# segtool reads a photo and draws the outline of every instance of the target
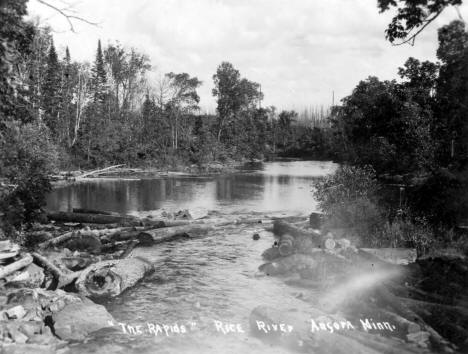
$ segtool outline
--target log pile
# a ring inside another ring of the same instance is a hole
[[[282,312],[275,309],[261,307],[254,310],[251,315],[251,328],[256,336],[283,346],[306,351],[310,350],[319,352],[408,353],[427,351],[448,353],[468,352],[468,260],[455,257],[437,257],[417,259],[414,249],[357,249],[348,239],[337,239],[329,232],[301,226],[281,220],[275,220],[273,227],[276,239],[272,247],[266,250],[262,255],[266,262],[258,268],[267,275],[282,277],[287,285],[302,289],[301,298],[309,304],[316,317],[341,316],[354,323],[355,331],[344,331],[331,335],[325,331],[311,335],[310,320],[302,312]],[[258,330],[257,321],[272,323],[303,323],[308,320],[309,324],[293,336],[268,336],[263,329]],[[396,328],[384,334],[379,330],[382,323],[392,324]],[[362,328],[361,320],[371,319],[376,327]],[[299,320],[289,317],[300,316]]]
[[[132,257],[133,247],[152,246],[162,242],[174,241],[182,237],[202,236],[212,229],[214,224],[194,219],[187,210],[177,213],[177,218],[151,219],[81,208],[77,208],[70,212],[48,212],[49,225],[34,224],[25,234],[24,248],[7,240],[0,242],[0,298],[8,299],[0,308],[0,342],[13,346],[11,350],[24,351],[53,352],[64,344],[64,340],[83,340],[91,332],[113,323],[113,319],[103,306],[97,305],[90,300],[114,297],[134,286],[153,270],[153,264],[140,257]]]

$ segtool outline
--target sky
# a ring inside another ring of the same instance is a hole
[[[29,0],[29,16],[39,17],[42,24],[49,24],[54,30],[54,41],[60,53],[68,45],[72,59],[94,61],[98,38],[104,45],[118,41],[128,48],[133,47],[149,56],[152,66],[151,81],[168,72],[186,72],[204,82],[199,91],[201,111],[214,112],[216,104],[211,92],[213,85],[212,77],[221,61],[229,61],[247,79],[260,83],[264,95],[263,106],[275,106],[279,109],[294,109],[300,111],[305,108],[322,105],[330,106],[334,92],[335,104],[350,93],[357,83],[371,75],[384,79],[397,78],[397,70],[410,56],[423,60],[434,60],[437,47],[437,28],[459,17],[454,8],[449,8],[417,38],[415,45],[392,46],[385,38],[384,31],[391,18],[391,13],[379,14],[376,0],[134,0],[83,0],[78,2],[70,0],[46,0],[61,9],[69,3],[79,16],[99,24],[95,26],[74,21],[75,33],[71,31],[65,18],[36,0]],[[468,19],[468,4],[460,6],[461,15]]]

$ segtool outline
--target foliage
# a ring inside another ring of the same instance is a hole
[[[430,125],[431,121],[431,111],[417,101],[424,102],[427,97],[421,97],[421,93],[415,94],[410,81],[401,85],[394,81],[381,81],[375,77],[371,77],[359,83],[350,96],[343,99],[343,105],[333,111],[332,121],[335,137],[335,144],[342,147],[338,149],[342,159],[356,165],[371,165],[379,173],[397,173],[420,172],[428,169],[432,161],[433,153],[433,147],[430,143],[431,133]],[[403,70],[399,71],[405,76],[408,72]]]
[[[213,77],[215,88],[212,90],[213,96],[217,97],[218,127],[217,138],[221,142],[221,135],[226,126],[233,123],[238,117],[239,113],[243,110],[251,110],[255,108],[259,100],[263,99],[263,95],[260,91],[260,85],[245,78],[241,78],[240,73],[231,63],[226,62],[222,62],[217,69],[216,73]]]
[[[391,222],[385,222],[378,238],[375,239],[374,247],[396,247],[415,248],[419,256],[427,253],[433,246],[436,242],[436,237],[432,228],[425,218],[416,218],[412,219],[399,217]]]
[[[45,197],[50,188],[49,175],[53,167],[56,157],[54,144],[49,140],[49,130],[40,123],[30,123],[34,118],[32,113],[35,100],[30,100],[28,96],[28,89],[22,86],[20,67],[19,63],[24,58],[29,56],[33,50],[35,31],[33,26],[23,21],[23,17],[26,13],[26,1],[3,1],[0,10],[0,69],[1,73],[0,94],[0,176],[10,187],[6,195],[2,198],[0,208],[4,215],[2,223],[19,228],[24,222],[31,222],[41,215],[41,209],[45,204]]]
[[[420,0],[416,1],[412,0],[377,0],[380,12],[384,12],[394,7],[397,9],[397,13],[393,18],[386,31],[386,38],[393,43],[397,40],[403,40],[398,44],[405,43],[414,43],[414,40],[418,34],[441,14],[443,10],[449,6],[457,6],[462,4],[462,0]]]
[[[327,215],[326,224],[326,228],[345,228],[352,229],[361,239],[364,244],[369,245],[385,221],[382,211],[378,205],[378,197],[379,185],[376,179],[375,172],[371,167],[357,167],[343,165],[335,173],[316,183],[315,188],[314,195],[318,202],[320,208]]]
[[[56,149],[49,137],[49,131],[44,125],[33,123],[23,125],[15,122],[9,123],[2,133],[0,151],[0,173],[13,186],[13,190],[3,199],[1,207],[6,216],[7,222],[17,228],[24,222],[32,222],[40,216],[45,205],[45,198],[51,187],[48,176],[54,171],[57,154]]]
[[[434,129],[439,146],[437,157],[438,163],[443,167],[448,167],[455,170],[464,170],[468,165],[468,123],[466,119],[468,111],[468,35],[463,22],[455,21],[450,24],[441,28],[439,32],[439,47],[437,54],[442,62],[437,83],[435,113],[437,117]]]

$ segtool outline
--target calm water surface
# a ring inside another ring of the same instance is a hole
[[[261,304],[283,309],[307,310],[307,304],[295,297],[297,289],[286,286],[281,280],[259,275],[257,269],[263,263],[260,254],[272,244],[272,236],[265,233],[259,241],[252,241],[252,234],[262,228],[236,226],[212,232],[205,238],[162,244],[156,247],[136,249],[136,254],[147,258],[155,264],[156,272],[137,286],[105,304],[107,308],[118,322],[133,326],[142,325],[142,335],[125,334],[117,323],[113,330],[98,331],[87,343],[75,346],[76,353],[90,352],[97,353],[285,353],[285,348],[269,346],[249,334],[248,318],[252,310]],[[204,178],[190,178],[186,177],[124,181],[120,180],[92,181],[55,190],[49,197],[48,204],[49,209],[71,210],[74,206],[130,213],[150,213],[159,209],[181,209],[204,208],[225,213],[241,213],[258,212],[265,215],[269,213],[306,214],[317,207],[311,192],[314,180],[331,172],[336,168],[335,164],[324,162],[271,162],[236,174]],[[188,333],[184,334],[171,333],[155,335],[147,333],[148,324],[185,325]],[[216,331],[213,320],[240,324],[245,333],[222,334]]]
[[[176,177],[157,179],[143,179],[129,180],[109,179],[92,181],[56,189],[48,198],[48,208],[54,210],[70,210],[75,207],[85,207],[95,209],[129,213],[133,212],[157,210],[157,209],[204,208],[211,210],[220,210],[228,212],[245,211],[260,211],[309,212],[316,207],[316,203],[311,192],[313,181],[333,171],[337,166],[330,162],[300,161],[292,162],[275,162],[253,165],[241,173],[211,177]]]

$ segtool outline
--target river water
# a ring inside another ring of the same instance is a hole
[[[261,253],[273,243],[271,234],[263,232],[259,241],[252,241],[252,234],[264,230],[257,226],[241,227],[237,226],[211,232],[207,237],[162,244],[155,247],[137,249],[138,256],[144,256],[155,264],[156,272],[134,288],[104,304],[116,321],[112,329],[97,332],[85,343],[78,343],[73,347],[76,353],[264,353],[284,353],[287,349],[280,347],[273,347],[253,337],[249,332],[249,315],[256,306],[266,305],[281,309],[306,310],[308,305],[297,297],[297,289],[287,286],[279,279],[260,275],[257,269],[262,263]],[[160,179],[120,180],[97,180],[56,189],[48,198],[48,208],[54,210],[70,210],[74,207],[80,207],[136,214],[152,214],[163,208],[168,210],[204,208],[226,214],[254,214],[260,216],[283,215],[306,215],[317,207],[312,192],[314,181],[333,171],[337,167],[332,162],[292,161],[252,165],[238,173],[220,176],[197,178],[183,176]],[[224,334],[216,326],[215,321],[236,324],[236,332]],[[157,324],[166,326],[167,332],[159,333],[150,332],[151,327],[157,329]],[[130,333],[129,325],[133,328],[140,326],[141,333]],[[186,333],[182,333],[183,325]]]

